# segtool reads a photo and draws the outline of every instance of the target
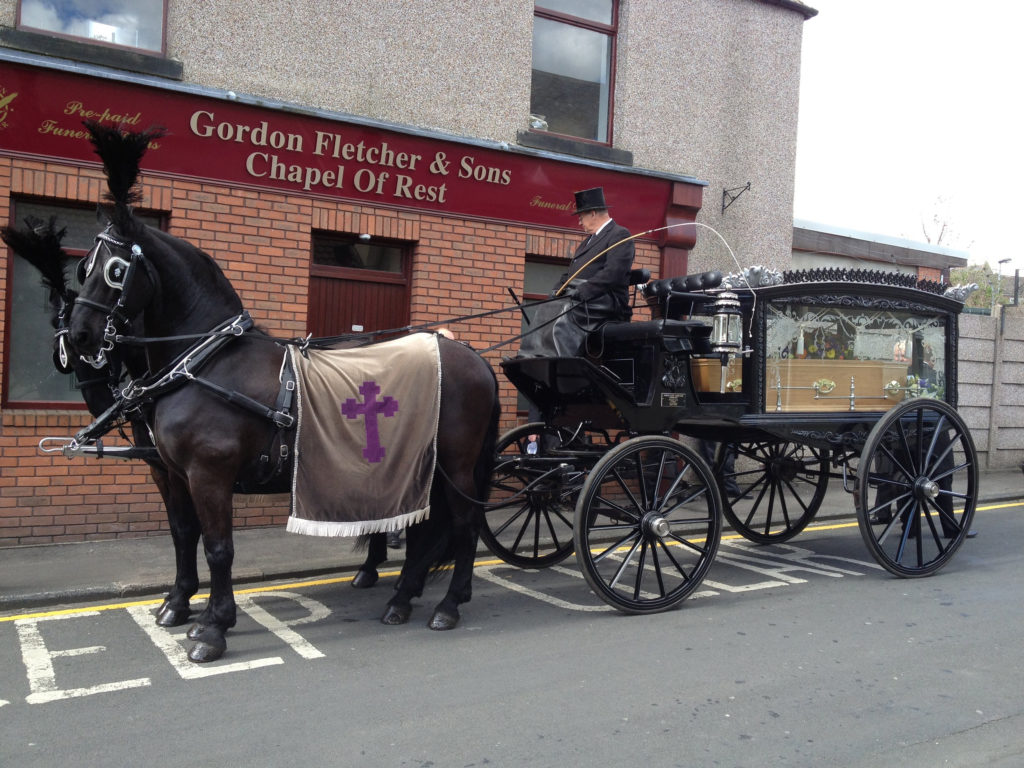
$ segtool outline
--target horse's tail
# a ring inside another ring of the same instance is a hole
[[[497,443],[501,410],[500,396],[497,378],[492,367],[488,363],[488,367],[493,381],[493,400],[491,413],[481,450],[474,468],[474,485],[477,492],[476,496],[482,504],[488,500],[490,488],[490,482],[496,459],[495,451]]]
[[[66,266],[70,258],[61,244],[66,232],[66,228],[56,229],[57,216],[52,216],[47,223],[33,216],[28,216],[25,220],[26,229],[22,230],[6,227],[0,228],[0,237],[15,253],[23,258],[41,274],[43,285],[51,292],[51,301],[56,305],[55,299],[69,302],[71,298],[67,281]]]
[[[105,198],[114,204],[111,218],[117,229],[124,233],[130,232],[133,224],[131,206],[141,200],[141,192],[137,187],[140,162],[151,142],[167,134],[163,127],[154,127],[142,132],[128,131],[119,126],[104,125],[96,121],[84,121],[84,125],[89,133],[96,152],[102,160],[107,178],[108,193]]]

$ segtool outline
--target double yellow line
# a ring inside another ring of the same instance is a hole
[[[91,612],[109,611],[141,606],[156,606],[164,602],[162,598],[123,602],[96,606],[80,607],[20,614],[0,617],[0,623],[17,621],[23,619],[37,619]],[[355,574],[344,576],[284,583],[234,590],[235,595],[253,594],[339,584],[351,582]],[[857,521],[832,524],[810,525],[804,531],[823,531],[844,529],[858,526]],[[976,512],[1011,508],[1024,506],[1024,502],[1009,502],[976,507]],[[504,564],[500,559],[476,560],[475,566],[490,566]],[[382,578],[397,577],[400,573],[400,569],[380,572]],[[724,535],[723,540],[736,540],[744,538],[739,534]],[[208,594],[195,595],[193,600],[198,601],[208,599]]]

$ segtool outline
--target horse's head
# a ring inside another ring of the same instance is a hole
[[[134,333],[133,321],[140,317],[157,295],[159,279],[155,270],[145,257],[143,247],[139,242],[125,237],[111,225],[97,235],[93,249],[80,261],[78,276],[81,286],[70,315],[70,337],[73,347],[82,357],[96,366],[104,364],[115,345],[117,336]]]

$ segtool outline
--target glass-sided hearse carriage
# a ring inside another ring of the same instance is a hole
[[[551,566],[576,551],[587,582],[605,601],[626,612],[653,612],[678,604],[698,586],[718,550],[723,515],[737,532],[758,543],[780,543],[800,532],[816,515],[832,478],[852,493],[862,537],[875,559],[890,572],[903,577],[925,576],[944,566],[967,536],[976,504],[977,478],[976,453],[969,431],[957,412],[957,326],[965,291],[895,273],[830,269],[780,274],[757,267],[723,278],[719,272],[649,282],[642,288],[654,320],[609,324],[589,337],[580,357],[511,358],[501,364],[507,377],[541,412],[541,421],[518,427],[502,437],[483,537],[494,553],[509,563],[529,567]],[[710,447],[707,460],[682,437],[698,438]]]

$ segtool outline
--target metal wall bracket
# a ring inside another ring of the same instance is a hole
[[[725,210],[745,192],[751,189],[751,182],[748,181],[746,185],[742,187],[737,187],[729,189],[723,189],[722,198],[722,213],[724,214]]]

